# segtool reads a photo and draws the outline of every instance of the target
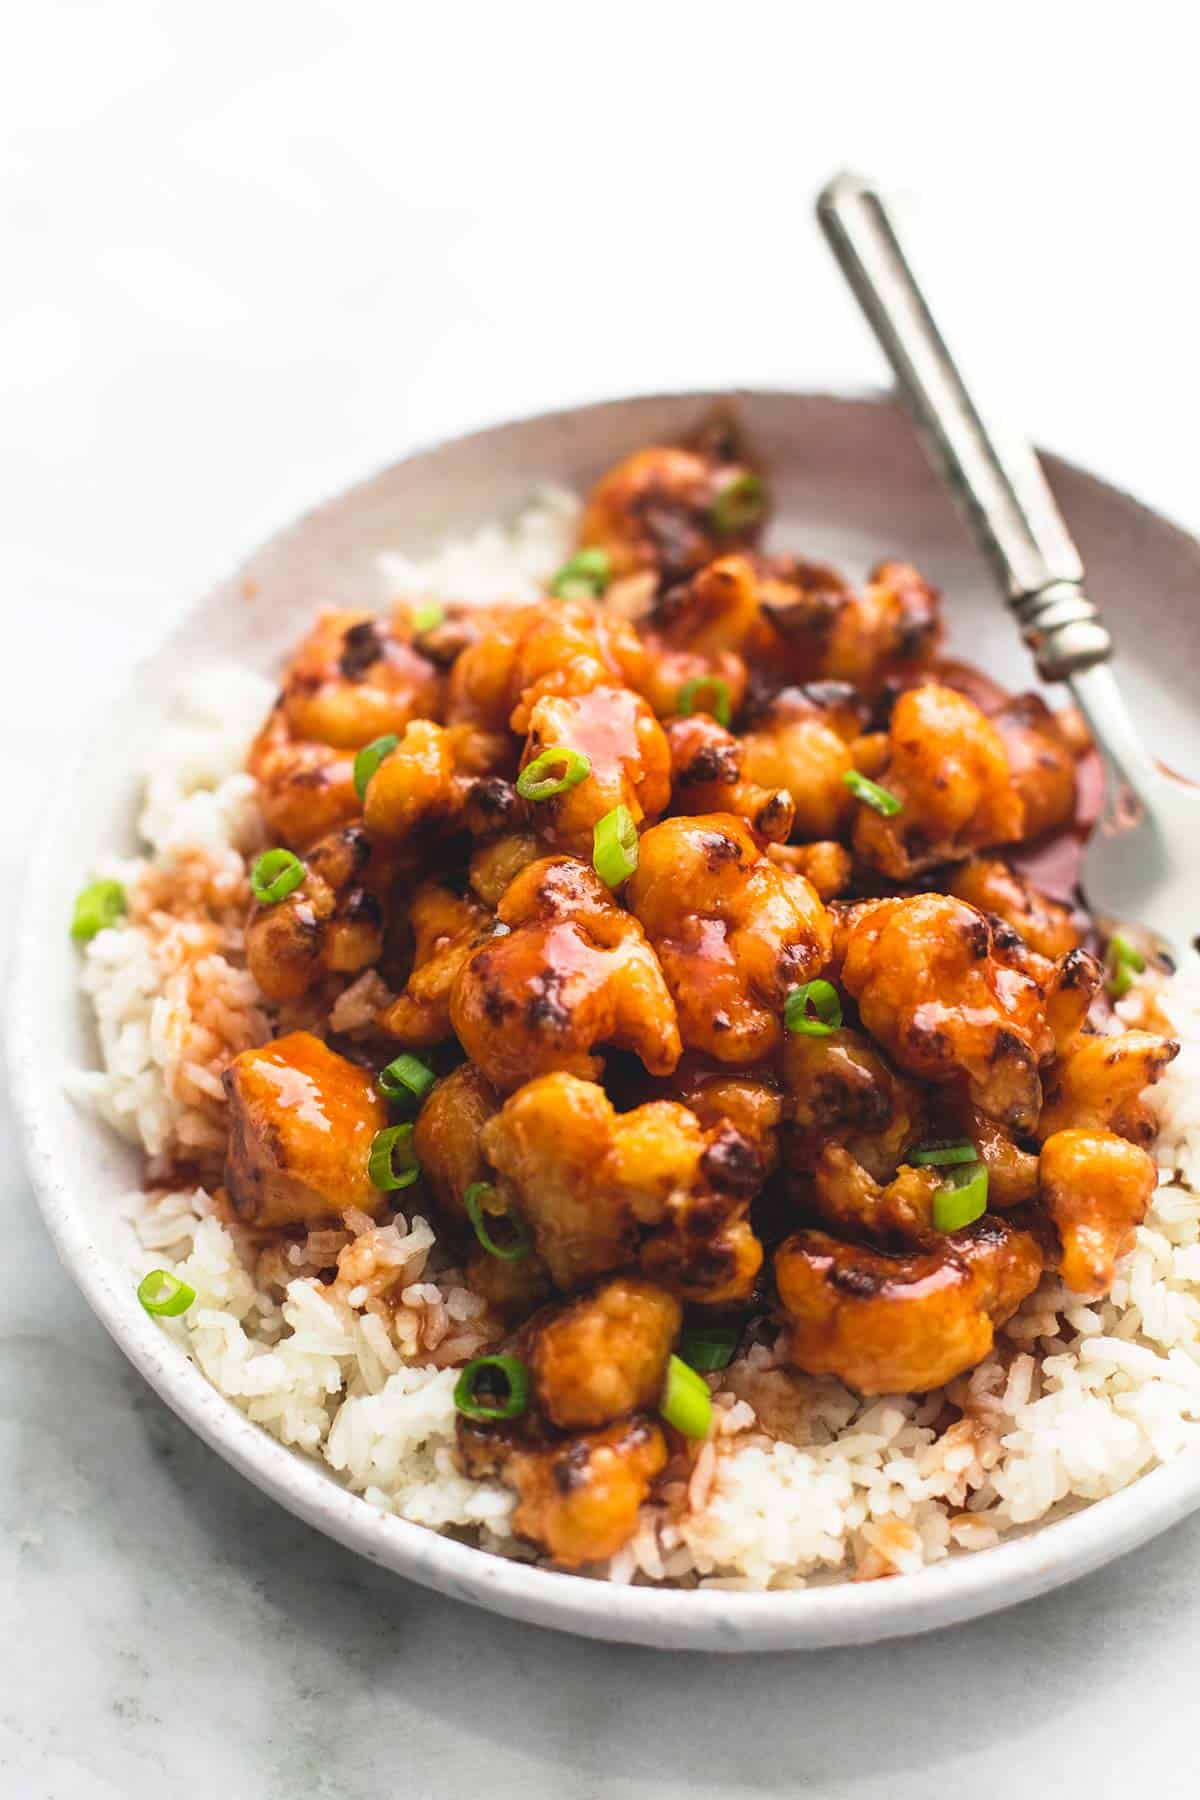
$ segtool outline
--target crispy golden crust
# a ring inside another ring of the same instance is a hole
[[[246,956],[248,968],[265,998],[276,1003],[300,999],[323,973],[353,974],[377,962],[383,950],[387,896],[393,873],[391,860],[358,822],[323,838],[305,854],[306,875],[302,883],[279,903],[253,906],[246,924]]]
[[[1135,1229],[1144,1217],[1157,1182],[1156,1164],[1145,1150],[1110,1131],[1067,1129],[1053,1133],[1043,1145],[1038,1165],[1041,1199],[1063,1246],[1058,1270],[1065,1285],[1080,1292],[1103,1293],[1111,1287],[1115,1260],[1132,1246]]]
[[[591,492],[581,525],[581,544],[606,550],[614,576],[621,577],[648,569],[664,581],[677,580],[702,566],[734,544],[753,541],[762,525],[758,518],[747,530],[721,530],[714,507],[722,486],[748,472],[742,464],[702,451],[666,446],[655,446],[637,451],[607,471]]]
[[[732,812],[745,820],[761,838],[783,844],[791,833],[796,808],[786,786],[765,787],[744,777],[745,744],[706,713],[697,712],[669,721],[667,732],[672,768],[672,804],[678,813]]]
[[[452,1036],[451,1009],[453,991],[463,969],[479,944],[487,941],[494,925],[490,914],[469,897],[460,896],[432,881],[421,885],[414,893],[409,910],[409,922],[414,941],[412,966],[404,991],[378,1015],[377,1026],[404,1047],[415,1049],[434,1045]]]
[[[580,784],[529,806],[530,821],[554,846],[588,860],[592,858],[594,826],[614,808],[624,804],[637,826],[660,815],[670,800],[670,754],[664,732],[645,700],[627,688],[597,687],[582,695],[545,695],[531,708],[523,768],[550,748],[571,750],[586,756],[589,774]]]
[[[669,1357],[683,1320],[680,1302],[660,1286],[625,1273],[601,1282],[594,1289],[532,1318],[517,1344],[529,1367],[539,1408],[553,1425],[564,1430],[600,1428],[635,1410],[655,1408],[661,1395]]]
[[[1061,958],[1080,946],[1081,936],[1070,909],[1046,895],[999,858],[975,856],[946,872],[945,890],[987,914],[1000,918],[1016,930],[1031,950],[1050,960]]]
[[[1046,1104],[1037,1127],[1043,1139],[1070,1128],[1112,1132],[1144,1147],[1153,1142],[1157,1127],[1151,1110],[1144,1098],[1144,1090],[1155,1084],[1180,1051],[1178,1043],[1147,1031],[1131,1030],[1108,1035],[1082,1034],[1076,1037],[1065,1055],[1056,1063],[1049,1080]]]

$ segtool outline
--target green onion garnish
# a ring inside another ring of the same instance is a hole
[[[576,786],[590,774],[590,760],[583,752],[563,746],[552,746],[543,751],[519,773],[516,784],[518,794],[526,800],[535,801],[545,800]],[[560,772],[552,773],[557,768]]]
[[[836,989],[828,980],[817,979],[793,988],[786,997],[784,1008],[784,1021],[786,1030],[808,1036],[819,1037],[830,1035],[844,1024],[840,999]]]
[[[912,1151],[905,1160],[912,1166],[955,1166],[979,1161],[978,1149],[972,1141],[962,1141],[932,1143]]]
[[[765,494],[762,479],[751,471],[740,471],[725,478],[712,503],[711,518],[716,530],[723,535],[742,531],[757,521],[762,514],[765,504]]]
[[[365,798],[366,790],[380,763],[397,748],[400,739],[394,734],[389,733],[379,737],[358,751],[353,765],[353,780],[360,801]]]
[[[249,880],[253,896],[260,905],[268,906],[278,903],[303,883],[307,874],[306,864],[290,851],[282,848],[274,848],[261,854],[251,868]]]
[[[1105,960],[1109,975],[1105,985],[1110,998],[1121,999],[1132,987],[1133,974],[1144,972],[1146,965],[1144,957],[1127,937],[1120,933],[1113,933],[1109,940]]]
[[[529,1391],[529,1379],[526,1367],[518,1358],[506,1355],[477,1357],[465,1366],[455,1386],[454,1401],[456,1409],[467,1417],[482,1422],[500,1421],[518,1417],[527,1409]],[[497,1386],[498,1377],[501,1392],[488,1392]]]
[[[671,1354],[659,1406],[660,1414],[683,1435],[693,1438],[703,1438],[708,1434],[712,1415],[711,1394],[701,1375],[678,1356]]]
[[[146,1312],[154,1316],[177,1317],[187,1310],[196,1298],[194,1289],[166,1270],[158,1269],[147,1274],[137,1288],[137,1297]]]
[[[726,728],[731,724],[732,710],[728,683],[722,678],[714,676],[689,678],[680,688],[676,703],[676,714],[687,716],[699,711],[707,712]]]
[[[593,866],[602,881],[612,890],[621,885],[637,869],[639,844],[637,829],[629,808],[622,804],[614,808],[595,824],[593,835]]]
[[[413,1123],[405,1123],[380,1130],[373,1138],[368,1158],[368,1176],[374,1187],[385,1192],[407,1188],[417,1180],[421,1172],[421,1166],[411,1147]]]
[[[489,1198],[495,1199],[495,1190],[491,1183],[481,1181],[470,1184],[464,1194],[464,1204],[479,1243],[487,1253],[505,1262],[513,1262],[523,1259],[532,1247],[532,1240],[524,1220],[503,1208],[498,1210],[487,1205]],[[505,1243],[498,1243],[491,1235],[485,1220],[485,1214],[507,1220],[513,1234]]]
[[[843,782],[858,799],[884,817],[893,817],[903,810],[903,802],[890,791],[871,780],[855,769],[844,772]]]
[[[960,1229],[982,1216],[987,1207],[988,1187],[987,1169],[981,1161],[958,1166],[934,1195],[932,1213],[934,1229],[940,1232],[952,1232]]]
[[[102,879],[91,884],[80,892],[76,898],[71,927],[71,937],[81,941],[89,940],[102,930],[113,925],[127,910],[127,902],[123,886],[115,879]]]
[[[699,1327],[684,1334],[679,1347],[679,1355],[692,1368],[702,1373],[715,1372],[725,1368],[732,1360],[739,1334],[733,1327]]]
[[[418,636],[433,630],[445,620],[445,608],[440,602],[432,601],[418,608],[412,616],[412,628],[414,635]]]
[[[417,1057],[406,1053],[399,1056],[381,1070],[377,1078],[377,1085],[386,1099],[393,1103],[408,1103],[415,1099],[419,1107],[435,1083],[436,1075]]]
[[[611,563],[607,552],[598,546],[577,551],[555,574],[549,585],[549,592],[557,597],[569,600],[595,598],[604,593],[611,579]]]

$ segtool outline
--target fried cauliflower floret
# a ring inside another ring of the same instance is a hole
[[[972,1101],[985,1112],[1018,1131],[1029,1131],[1036,1124],[1042,1096],[1039,1069],[1053,1055],[1054,1041],[1046,1019],[1044,994],[1035,980],[1000,959],[989,920],[962,901],[931,893],[840,908],[834,949],[842,983],[857,1002],[863,1025],[905,1072],[941,1086],[965,1079]]]
[[[301,851],[360,816],[361,804],[353,781],[354,753],[311,741],[294,740],[281,706],[276,706],[252,745],[246,767],[257,783],[257,797],[270,837],[279,844]]]
[[[1143,1091],[1154,1085],[1179,1052],[1179,1043],[1148,1031],[1130,1030],[1108,1035],[1080,1033],[1053,1068],[1038,1131],[1043,1140],[1071,1128],[1112,1133],[1146,1147],[1153,1142],[1158,1127]]]
[[[973,1144],[988,1174],[988,1207],[1004,1212],[1036,1201],[1038,1190],[1038,1156],[1024,1148],[999,1122],[962,1100],[952,1098],[939,1113],[933,1135],[936,1140],[952,1142],[967,1140]]]
[[[613,576],[622,577],[644,570],[655,571],[665,583],[683,578],[725,550],[755,540],[765,515],[758,478],[719,447],[717,452],[653,445],[628,456],[604,474],[590,493],[580,528],[581,544],[606,551]],[[733,505],[739,492],[746,497],[740,510]]]
[[[1133,1243],[1135,1229],[1143,1220],[1158,1180],[1155,1163],[1147,1151],[1121,1137],[1103,1130],[1063,1129],[1046,1138],[1039,1162],[1040,1200],[1057,1231],[1063,1249],[1058,1271],[1065,1286],[1083,1293],[1107,1292],[1112,1284],[1115,1262]]]
[[[513,1514],[513,1528],[563,1568],[572,1569],[612,1557],[636,1530],[639,1512],[653,1481],[667,1465],[667,1447],[663,1431],[653,1420],[637,1415],[600,1431],[525,1443],[515,1434],[458,1420],[459,1457],[465,1472],[474,1479],[497,1476],[515,1490],[519,1502]]]
[[[415,891],[409,911],[409,923],[415,940],[412,965],[404,991],[377,1016],[378,1027],[407,1047],[416,1048],[437,1044],[452,1036],[451,1015],[452,993],[459,976],[476,947],[488,938],[493,923],[490,915],[470,898],[461,896],[435,882],[425,882]]]
[[[467,1188],[476,1182],[493,1179],[480,1143],[483,1126],[499,1110],[500,1100],[480,1070],[467,1061],[434,1084],[421,1108],[414,1126],[413,1150],[440,1206],[450,1218],[461,1221],[466,1219],[463,1201]]]
[[[248,969],[264,996],[275,1004],[301,998],[324,972],[351,974],[373,965],[382,953],[384,937],[384,900],[390,880],[390,865],[358,823],[330,835],[308,851],[305,859],[306,873],[302,884],[274,905],[254,904],[247,920],[245,946]]]
[[[1070,824],[1075,816],[1077,792],[1076,760],[1078,752],[1074,718],[1060,723],[1039,695],[1027,693],[1009,699],[989,715],[1005,746],[1013,782],[1019,792],[1025,809],[1024,838],[1036,839]]]
[[[502,1092],[528,1078],[557,1068],[592,1077],[600,1072],[599,1046],[634,1051],[652,1073],[669,1074],[681,1052],[675,1006],[656,957],[637,921],[621,909],[591,868],[569,857],[550,857],[525,867],[502,897],[497,918],[509,930],[475,949],[465,962],[451,997],[452,1025],[469,1056]]]
[[[831,840],[820,840],[807,844],[768,844],[767,854],[778,866],[803,877],[811,884],[823,902],[830,901],[845,893],[850,886],[853,866],[850,854],[842,844]]]
[[[628,808],[636,827],[664,811],[671,797],[671,757],[664,731],[644,699],[627,688],[597,687],[584,694],[567,696],[545,695],[531,709],[523,769],[549,748],[575,751],[587,757],[588,773],[581,782],[541,801],[531,802],[531,822],[560,849],[591,860],[594,826],[619,804]]]
[[[325,743],[342,749],[357,750],[384,734],[401,732],[411,719],[438,716],[441,702],[440,676],[435,666],[383,620],[363,612],[326,612],[289,662],[279,702],[294,738]]]
[[[725,1063],[753,1063],[773,1053],[780,1041],[782,1006],[790,988],[818,973],[829,956],[831,929],[826,911],[807,881],[778,867],[763,854],[746,824],[729,813],[668,819],[642,836],[638,866],[627,886],[627,899],[656,951],[678,1011],[682,1042]]]
[[[867,1237],[883,1245],[924,1244],[932,1230],[934,1198],[944,1179],[944,1172],[934,1168],[903,1165],[884,1186],[841,1145],[827,1144],[820,1154],[812,1177],[810,1203],[823,1220],[836,1231]]]
[[[999,917],[1013,927],[1032,950],[1049,959],[1061,958],[1080,945],[1080,934],[1070,909],[1041,892],[1036,886],[1000,859],[975,856],[946,873],[945,890],[985,913]]]
[[[1032,1234],[989,1215],[927,1249],[898,1256],[844,1242],[814,1230],[790,1236],[775,1255],[776,1280],[788,1327],[787,1355],[793,1365],[807,1373],[834,1376],[864,1394],[922,1392],[937,1388],[983,1359],[991,1351],[995,1331],[1036,1287],[1043,1268],[1043,1254]]]
[[[720,652],[710,655],[675,645],[670,638],[651,626],[641,632],[645,661],[637,685],[657,716],[664,720],[679,715],[688,686],[696,710],[716,703],[714,696],[721,692],[727,699],[731,718],[738,718],[746,699],[750,675],[745,660],[735,652]]]
[[[748,778],[768,786],[780,785],[790,793],[794,809],[793,835],[805,839],[837,839],[851,817],[854,803],[844,778],[854,765],[852,743],[862,727],[859,713],[842,688],[827,686],[808,689],[793,687],[783,690],[744,736],[744,766]]]
[[[670,1101],[652,1102],[618,1115],[601,1087],[560,1072],[525,1084],[484,1127],[482,1142],[487,1158],[512,1186],[539,1253],[559,1287],[567,1290],[610,1270],[639,1261],[645,1272],[683,1298],[719,1302],[744,1298],[750,1291],[762,1259],[746,1218],[749,1200],[767,1172],[757,1146],[727,1123],[705,1131],[689,1109]]]
[[[890,1181],[901,1161],[904,1150],[920,1137],[924,1115],[924,1101],[918,1085],[896,1071],[863,1033],[846,1026],[827,1036],[811,1036],[798,1032],[785,1033],[782,1060],[782,1075],[792,1136],[792,1167],[810,1167],[826,1143],[838,1143],[877,1180]]]
[[[888,818],[860,803],[854,823],[853,846],[857,857],[886,876],[904,881],[938,862],[958,859],[972,849],[1016,841],[1025,834],[1025,809],[1000,734],[975,703],[955,689],[931,683],[906,690],[895,703],[889,731],[889,759],[880,777],[882,785],[901,803],[900,813]]]
[[[662,1083],[662,1097],[678,1101],[693,1113],[705,1131],[727,1124],[752,1145],[764,1174],[771,1174],[779,1159],[778,1135],[783,1115],[783,1098],[769,1077],[734,1073],[727,1068],[689,1053],[682,1059],[675,1072]]]
[[[363,804],[365,822],[372,832],[395,841],[411,835],[418,827],[434,822],[450,823],[458,818],[465,804],[467,780],[457,771],[453,733],[429,719],[410,721],[395,748],[378,764],[365,789]]]
[[[464,649],[455,662],[447,684],[446,723],[491,732],[527,732],[532,709],[542,697],[582,695],[599,686],[640,688],[646,654],[631,623],[588,600],[556,600],[498,614],[487,631]]]
[[[468,870],[469,883],[477,898],[488,908],[495,909],[508,888],[525,867],[543,857],[545,847],[532,831],[514,830],[480,844],[472,854]]]
[[[706,713],[697,712],[670,721],[665,729],[670,752],[673,806],[680,813],[731,812],[747,821],[762,839],[784,844],[791,832],[795,807],[786,786],[765,787],[744,778],[745,744]]]
[[[860,595],[837,572],[825,565],[780,557],[773,564],[774,579],[763,599],[770,617],[792,654],[795,680],[833,679],[870,691],[898,664],[913,668],[927,661],[936,648],[940,634],[940,596],[911,565],[893,560],[877,565]]]
[[[297,1032],[237,1055],[224,1073],[223,1082],[228,1099],[230,1135],[224,1181],[234,1209],[245,1223],[258,1227],[313,1225],[352,1208],[376,1215],[384,1199],[368,1178],[368,1160],[373,1137],[388,1124],[386,1108],[368,1072],[333,1052],[311,1033]]]
[[[537,1406],[554,1426],[567,1430],[600,1428],[631,1412],[655,1407],[661,1394],[669,1357],[682,1325],[682,1308],[676,1297],[640,1277],[624,1274],[605,1280],[590,1291],[533,1318],[518,1341],[531,1375]]]

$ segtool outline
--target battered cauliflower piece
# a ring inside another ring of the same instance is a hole
[[[416,1119],[412,1144],[424,1176],[446,1217],[459,1222],[467,1221],[463,1200],[467,1188],[477,1182],[494,1180],[482,1150],[481,1135],[486,1122],[499,1110],[500,1100],[480,1070],[467,1061],[437,1082],[429,1092]]]
[[[973,849],[1017,841],[1025,834],[1025,806],[1013,777],[1002,737],[976,704],[955,689],[931,683],[906,690],[895,703],[889,731],[889,759],[879,781],[902,805],[897,815],[885,818],[864,803],[858,806],[852,842],[857,857],[889,878],[906,881],[939,862],[957,860]]]
[[[505,1093],[532,1076],[559,1068],[590,1078],[602,1070],[597,1047],[606,1046],[634,1051],[652,1074],[668,1074],[682,1053],[675,1007],[657,959],[637,921],[619,907],[592,869],[570,857],[549,857],[525,867],[505,893],[498,908],[498,920],[508,930],[476,948],[465,961],[450,1000],[451,1021],[464,1048],[498,1089]]]
[[[633,1275],[621,1274],[600,1283],[594,1289],[531,1319],[517,1343],[529,1369],[538,1408],[554,1426],[565,1430],[601,1428],[634,1411],[654,1409],[662,1392],[669,1358],[683,1321],[680,1301],[660,1287]]]
[[[461,896],[433,881],[418,886],[410,905],[409,920],[414,939],[413,962],[404,991],[379,1014],[376,1022],[381,1029],[409,1049],[433,1046],[452,1036],[451,1014],[453,989],[476,946],[487,940],[494,925],[490,914],[468,897]]]
[[[847,1025],[828,1036],[811,1036],[797,1032],[785,1033],[782,1060],[782,1075],[792,1133],[792,1167],[811,1168],[827,1143],[839,1144],[878,1181],[889,1182],[901,1162],[904,1150],[920,1138],[925,1114],[924,1098],[917,1084],[894,1070],[877,1047],[862,1033]]]
[[[470,781],[457,769],[454,732],[426,719],[409,722],[397,746],[378,764],[366,787],[362,806],[367,827],[375,834],[398,842],[412,835],[418,828],[435,822],[449,826],[461,818]]]
[[[1027,693],[1009,699],[989,716],[1005,745],[1012,780],[1022,798],[1025,814],[1023,837],[1035,840],[1072,823],[1076,813],[1078,740],[1075,734],[1076,718],[1060,723],[1039,695]]]
[[[257,783],[257,797],[268,833],[277,844],[301,851],[361,816],[361,805],[353,779],[354,753],[316,742],[294,740],[282,708],[277,704],[255,740],[248,755],[247,768]]]
[[[693,1113],[705,1131],[728,1124],[753,1146],[764,1174],[771,1174],[779,1161],[778,1137],[784,1109],[783,1098],[769,1076],[735,1073],[720,1065],[687,1053],[655,1097],[676,1100]]]
[[[411,719],[437,717],[441,703],[441,681],[436,667],[383,620],[365,612],[324,612],[287,667],[279,702],[293,737],[355,751],[382,735],[401,732]]]
[[[369,1179],[368,1164],[372,1138],[389,1123],[386,1107],[370,1075],[307,1032],[297,1032],[237,1055],[222,1076],[229,1105],[230,1138],[224,1180],[235,1212],[245,1224],[266,1228],[317,1224],[353,1208],[376,1216],[385,1200]]]
[[[837,1231],[866,1237],[884,1246],[926,1245],[933,1228],[933,1201],[944,1180],[944,1171],[933,1167],[903,1165],[884,1186],[841,1145],[828,1143],[821,1152],[812,1178],[810,1204],[823,1220]]]
[[[759,479],[722,444],[713,451],[655,445],[635,452],[606,472],[591,491],[581,524],[581,545],[606,551],[613,576],[622,577],[645,570],[653,571],[666,583],[679,580],[731,547],[755,541],[766,513]]]
[[[844,778],[855,765],[852,744],[862,726],[857,710],[840,689],[790,687],[780,693],[744,737],[744,765],[747,778],[767,786],[780,785],[790,793],[794,809],[794,834],[801,839],[835,839],[844,832],[855,805]]]
[[[809,882],[778,867],[763,854],[746,823],[729,813],[670,818],[642,836],[638,866],[626,888],[627,901],[654,946],[676,1005],[683,1043],[724,1063],[749,1064],[773,1054],[782,1036],[782,1009],[788,990],[818,973],[830,956],[831,930],[829,917]]]
[[[307,852],[305,880],[282,900],[270,905],[254,904],[247,920],[245,946],[248,969],[265,997],[276,1004],[300,999],[324,973],[353,974],[378,962],[384,945],[384,902],[393,872],[388,858],[371,841],[361,824],[352,824],[327,837]]]
[[[531,822],[560,849],[591,860],[594,826],[619,804],[627,807],[636,826],[664,811],[671,797],[671,756],[663,730],[645,700],[627,688],[600,686],[577,696],[544,695],[532,708],[522,768],[550,748],[573,750],[587,756],[590,771],[580,783],[544,800],[530,803]]]
[[[773,579],[763,593],[765,609],[790,651],[796,680],[833,679],[872,692],[898,664],[913,669],[930,660],[941,634],[940,596],[909,563],[886,561],[876,566],[861,594],[856,594],[839,573],[825,565],[778,557],[772,564]]]
[[[730,718],[736,718],[741,712],[747,697],[749,673],[745,660],[735,652],[720,652],[710,655],[676,645],[662,632],[650,627],[641,632],[646,661],[636,684],[658,717],[665,720],[678,714],[689,686],[696,709],[716,705],[715,695],[722,691],[728,700]]]
[[[494,910],[508,888],[524,868],[543,857],[545,847],[532,831],[514,830],[480,844],[472,854],[468,870],[468,878],[472,890],[484,906]]]
[[[1071,1128],[1114,1133],[1137,1145],[1151,1145],[1158,1127],[1144,1095],[1179,1053],[1179,1043],[1148,1031],[1132,1030],[1106,1035],[1081,1032],[1053,1068],[1038,1131],[1043,1140]]]
[[[972,1225],[942,1239],[933,1247],[898,1256],[844,1242],[818,1231],[803,1231],[788,1238],[775,1255],[775,1275],[788,1329],[786,1354],[792,1365],[811,1375],[832,1375],[862,1394],[923,1392],[940,1387],[990,1354],[995,1331],[1036,1287],[1043,1269],[1043,1254],[1033,1234],[987,1213]]]
[[[483,1128],[482,1143],[487,1159],[510,1183],[539,1253],[558,1287],[569,1290],[611,1270],[637,1262],[656,1281],[684,1299],[718,1304],[746,1298],[761,1265],[761,1249],[746,1219],[749,1203],[767,1170],[757,1145],[727,1123],[705,1131],[689,1109],[670,1101],[652,1102],[618,1115],[601,1087],[566,1073],[555,1073],[525,1084]]]
[[[807,844],[768,844],[767,854],[778,866],[803,877],[811,884],[824,903],[843,895],[850,886],[853,868],[850,852],[841,844],[832,840],[820,840]]]
[[[904,1071],[939,1086],[965,1080],[971,1099],[983,1112],[1021,1133],[1036,1126],[1042,1098],[1040,1068],[1054,1055],[1054,1039],[1046,1017],[1044,992],[1035,980],[1001,958],[990,921],[965,902],[931,893],[840,908],[834,953],[842,983],[857,1002],[863,1025]]]
[[[945,890],[985,913],[999,917],[1015,929],[1033,952],[1052,960],[1062,957],[1079,946],[1081,939],[1071,909],[1041,892],[1037,887],[1002,860],[976,856],[945,873]]]
[[[671,720],[665,730],[670,753],[674,807],[681,813],[731,812],[744,819],[763,838],[776,843],[785,843],[791,832],[796,808],[786,786],[765,787],[744,778],[745,744],[706,713],[698,712]]]
[[[1065,1286],[1083,1293],[1106,1293],[1112,1285],[1115,1261],[1133,1245],[1135,1229],[1144,1218],[1157,1183],[1156,1165],[1146,1150],[1111,1132],[1099,1130],[1063,1129],[1046,1138],[1038,1164],[1041,1202],[1057,1231],[1063,1249],[1058,1271]]]

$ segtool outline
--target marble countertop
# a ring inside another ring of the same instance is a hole
[[[879,170],[922,198],[949,294],[970,304],[974,338],[1034,433],[1196,520],[1191,422],[1198,398],[1190,244],[1166,233],[1192,197],[1191,68],[1153,4],[1107,27],[1092,8],[1011,3],[999,29],[971,9],[929,7],[924,25],[874,3],[820,25],[808,9],[759,5],[697,30],[700,11],[612,2],[588,34],[568,8],[445,6],[430,18],[380,6],[118,0],[99,8],[56,0],[25,12],[1,74],[0,478],[8,500],[0,559],[6,656],[0,723],[0,925],[6,924],[58,748],[98,686],[114,681],[170,615],[273,522],[413,443],[480,420],[607,390],[731,381],[833,385],[879,379],[879,363],[807,223],[808,195],[839,158]],[[569,1800],[632,1796],[1027,1794],[1192,1794],[1195,1647],[1200,1637],[1200,1517],[1074,1588],[984,1622],[873,1650],[708,1660],[578,1642],[474,1613],[371,1568],[281,1513],[194,1441],[124,1363],[59,1268],[37,1217],[10,1117],[0,1112],[5,1241],[0,1330],[0,1793],[16,1800],[357,1800],[473,1794]]]

